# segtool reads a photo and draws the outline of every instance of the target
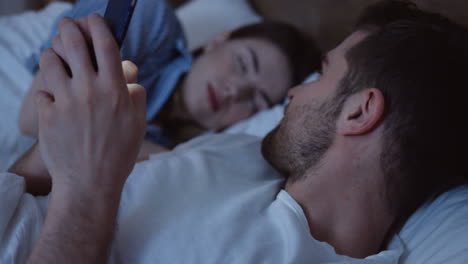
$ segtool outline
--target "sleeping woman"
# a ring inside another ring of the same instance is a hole
[[[248,26],[218,35],[205,46],[192,54],[187,50],[183,33],[173,11],[164,0],[139,0],[121,50],[122,59],[132,61],[138,68],[138,82],[147,90],[147,131],[140,158],[164,148],[171,148],[205,131],[219,131],[274,105],[281,102],[285,97],[289,88],[302,82],[306,76],[320,67],[320,54],[314,42],[302,35],[292,26],[276,22],[265,22]],[[39,52],[29,59],[28,64],[33,71],[37,71],[35,79],[22,105],[19,122],[21,132],[37,138],[37,113],[33,99],[35,91],[41,89],[41,73],[38,69]],[[64,15],[76,20],[80,18],[82,24],[91,13],[103,14],[107,5],[107,0],[81,0]],[[58,50],[63,43],[55,25],[51,39],[43,45],[43,48],[53,47]]]

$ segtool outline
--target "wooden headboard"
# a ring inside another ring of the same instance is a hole
[[[357,18],[363,9],[368,5],[379,0],[250,0],[252,6],[256,9],[258,13],[267,18],[288,22],[296,26],[316,39],[320,48],[325,51],[334,47],[350,34]],[[423,9],[441,13],[462,24],[468,26],[468,0],[413,0]]]
[[[296,26],[304,32],[315,38],[320,48],[324,51],[331,49],[341,42],[346,36],[350,34],[357,18],[365,7],[380,0],[248,0],[259,14],[267,18],[278,20],[290,23]],[[468,0],[411,0],[416,3],[423,9],[443,14],[457,22],[468,27]],[[166,0],[174,7],[178,7],[189,0]],[[27,0],[30,2],[34,2],[36,6],[41,6],[46,3],[57,0],[43,0],[39,1]],[[60,0],[63,1],[74,2],[77,0]]]

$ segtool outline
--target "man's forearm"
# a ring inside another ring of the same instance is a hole
[[[106,263],[111,242],[113,238],[116,217],[120,200],[120,196],[121,190],[114,190],[106,192],[102,190],[78,190],[81,188],[67,188],[66,190],[52,191],[50,204],[42,233],[31,254],[28,263],[40,264],[41,263]]]
[[[26,191],[31,194],[36,195],[46,195],[50,193],[51,187],[51,178],[46,167],[42,160],[39,148],[36,142],[21,158],[17,160],[13,166],[8,171],[15,174],[25,178],[26,186]]]
[[[139,148],[143,140],[146,127],[146,93],[144,88],[137,84],[128,84],[119,63],[121,59],[118,46],[104,18],[94,14],[79,22],[73,21],[69,18],[63,18],[59,23],[59,35],[53,44],[54,49],[47,49],[41,55],[40,66],[45,88],[34,95],[38,116],[40,153],[53,182],[50,202],[45,223],[41,235],[30,256],[29,263],[102,263],[106,262],[115,224],[121,193],[126,180],[134,167]],[[60,57],[54,50],[59,41],[65,47],[64,52]],[[87,38],[91,39],[94,49],[94,54],[89,53]],[[94,68],[92,57],[98,58]],[[65,69],[63,59],[69,67]]]

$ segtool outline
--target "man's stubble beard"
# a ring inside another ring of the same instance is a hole
[[[262,153],[266,160],[286,178],[291,183],[295,182],[303,178],[306,172],[317,167],[325,154],[332,144],[336,130],[336,121],[341,110],[341,103],[334,99],[329,99],[322,103],[314,102],[293,109],[286,115],[278,126],[265,137],[262,143]]]

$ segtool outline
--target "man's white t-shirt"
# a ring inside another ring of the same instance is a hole
[[[201,263],[205,264],[234,263],[244,264],[279,263],[396,263],[404,250],[397,236],[392,242],[389,249],[373,256],[360,260],[336,254],[334,248],[326,243],[315,240],[311,235],[306,218],[301,208],[287,192],[282,189],[284,179],[269,166],[262,157],[260,139],[250,136],[225,134],[198,138],[169,152],[151,156],[150,160],[137,165],[127,181],[123,193],[117,221],[117,228],[111,250],[110,263]],[[0,229],[6,225],[6,229],[1,234],[1,248],[8,248],[9,255],[0,250],[0,261],[15,259],[12,252],[21,255],[25,242],[28,252],[39,233],[37,222],[43,224],[47,203],[23,193],[16,200],[8,203],[30,209],[13,212],[10,218],[1,216]],[[19,177],[7,173],[0,178],[8,180],[21,181]],[[19,229],[29,224],[34,231],[30,236]],[[27,211],[36,212],[34,216],[38,221],[32,220]],[[1,205],[7,207],[2,200]]]

